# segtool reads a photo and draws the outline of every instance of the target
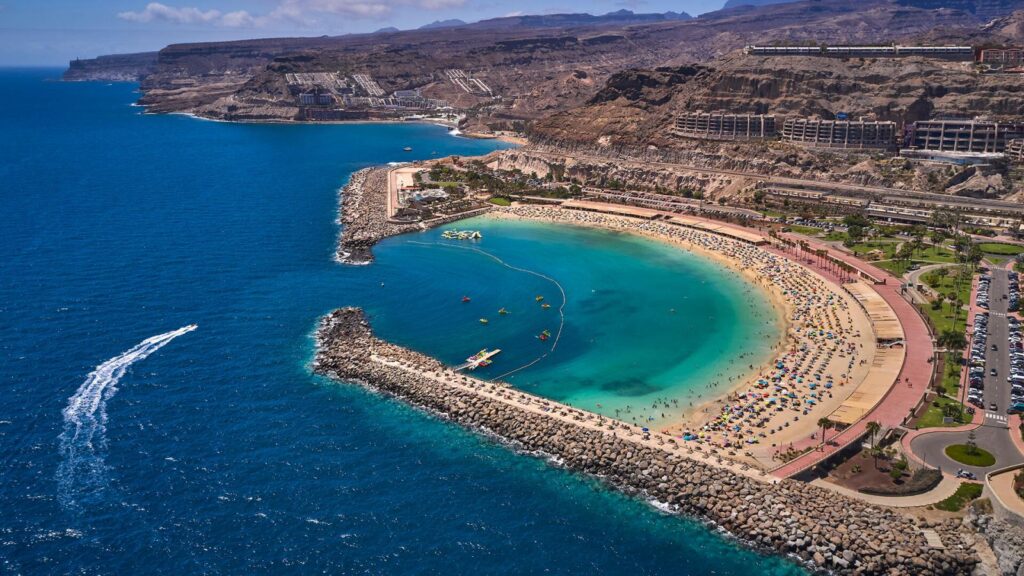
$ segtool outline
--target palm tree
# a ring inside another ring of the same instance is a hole
[[[822,430],[822,444],[824,445],[826,437],[826,431],[834,426],[834,424],[828,417],[823,417],[818,420],[817,424]]]
[[[875,446],[875,438],[877,434],[881,429],[881,424],[876,421],[869,421],[866,425],[867,431],[871,438],[871,444],[872,450]]]

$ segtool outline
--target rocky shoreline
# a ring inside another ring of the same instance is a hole
[[[366,168],[354,173],[347,184],[339,192],[339,223],[342,227],[336,252],[336,260],[342,264],[363,265],[373,262],[372,246],[388,237],[409,232],[423,230],[482,214],[490,210],[489,205],[460,213],[441,216],[425,221],[413,223],[397,223],[388,218],[387,203],[389,167]]]
[[[349,181],[339,192],[340,223],[342,227],[336,254],[337,261],[348,264],[369,264],[373,259],[371,247],[384,238],[422,228],[415,224],[397,224],[389,221],[387,213],[387,188],[388,168],[377,167],[364,169],[353,173]]]
[[[778,481],[717,462],[705,453],[680,446],[668,436],[643,434],[632,426],[515,390],[501,383],[488,383],[461,375],[433,359],[377,339],[360,309],[344,308],[324,317],[317,332],[316,372],[341,381],[354,382],[393,395],[413,405],[437,412],[468,428],[487,431],[529,450],[550,455],[571,470],[598,476],[617,489],[666,503],[670,511],[710,522],[756,548],[791,556],[814,570],[842,574],[933,575],[969,575],[979,559],[965,543],[966,528],[958,521],[923,524],[898,512],[858,501],[795,480]],[[945,548],[930,548],[920,529],[929,527],[939,534]]]

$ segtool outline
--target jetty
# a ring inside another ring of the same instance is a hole
[[[339,222],[342,228],[337,247],[337,261],[349,264],[367,264],[373,260],[371,247],[384,238],[409,232],[424,230],[485,213],[490,210],[491,206],[470,203],[458,208],[459,212],[435,214],[427,219],[403,219],[397,214],[396,171],[409,171],[408,167],[393,169],[385,167],[372,167],[355,172],[347,183],[339,192]],[[461,236],[456,234],[454,239],[476,240],[481,237],[479,231]]]
[[[880,507],[795,480],[781,479],[680,443],[671,437],[517,390],[503,383],[487,382],[461,374],[434,359],[376,338],[361,309],[344,307],[323,318],[317,331],[314,371],[340,381],[363,385],[443,416],[467,428],[490,432],[517,446],[556,457],[566,468],[596,476],[619,490],[663,503],[669,511],[706,521],[722,528],[754,548],[792,556],[815,571],[861,575],[874,574],[928,576],[970,574],[979,560],[965,541],[965,529],[959,521],[921,522],[892,509]]]

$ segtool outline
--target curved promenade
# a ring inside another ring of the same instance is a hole
[[[875,284],[874,288],[892,309],[902,326],[905,340],[906,355],[895,384],[878,405],[857,422],[834,437],[828,446],[813,450],[776,469],[773,473],[779,477],[790,477],[805,471],[864,437],[867,423],[871,421],[879,422],[883,427],[894,428],[902,425],[912,409],[916,407],[930,383],[932,372],[932,340],[927,325],[916,309],[901,296],[899,282],[880,269],[845,254],[828,249],[828,245],[820,242],[807,241],[815,249],[828,251],[829,255],[875,278],[886,279],[884,284]],[[804,263],[825,275],[838,280],[834,275],[815,261]],[[818,443],[808,439],[794,447],[801,449],[816,447]]]

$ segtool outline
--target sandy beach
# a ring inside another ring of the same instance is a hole
[[[852,393],[867,374],[876,349],[870,321],[856,301],[841,288],[806,267],[764,249],[713,234],[658,222],[608,214],[532,206],[515,206],[490,212],[487,217],[532,220],[584,226],[637,234],[687,250],[718,262],[764,292],[772,304],[770,321],[778,323],[781,340],[772,346],[772,357],[752,363],[745,377],[732,377],[729,382],[710,382],[708,397],[701,403],[683,408],[678,420],[658,430],[694,443],[721,447],[730,455],[769,469],[781,463],[790,443],[819,434],[818,420],[829,415]],[[671,411],[673,405],[668,401],[659,407]]]

